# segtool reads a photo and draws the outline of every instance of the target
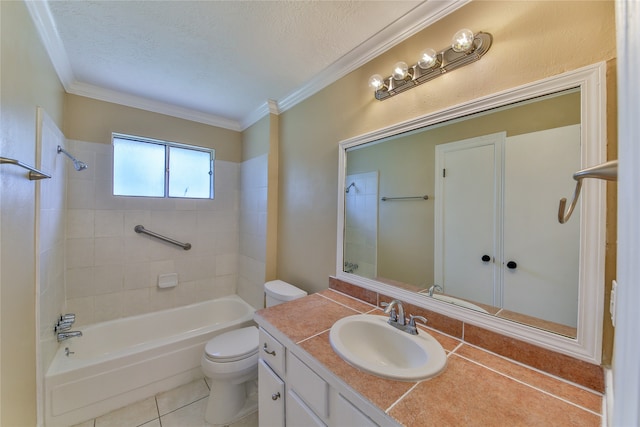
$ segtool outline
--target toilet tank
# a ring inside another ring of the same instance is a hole
[[[273,280],[265,283],[264,287],[266,296],[266,307],[269,307],[280,304],[284,302],[294,300],[306,296],[307,292],[281,280]]]

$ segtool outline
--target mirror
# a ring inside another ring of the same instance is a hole
[[[600,346],[604,261],[604,184],[591,181],[571,221],[563,225],[557,221],[558,200],[571,195],[576,184],[571,175],[579,169],[605,161],[604,125],[601,86],[595,83],[604,77],[601,64],[552,78],[342,142],[340,179],[337,277],[396,297],[406,296],[419,305],[477,322],[503,332],[530,337],[592,361],[600,357],[595,347]]]

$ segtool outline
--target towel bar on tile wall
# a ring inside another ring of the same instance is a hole
[[[425,196],[416,196],[396,197],[386,197],[386,196],[381,198],[382,201],[406,200],[420,200],[418,199],[424,200],[428,200],[429,196],[427,195],[423,195]]]
[[[566,223],[570,218],[577,203],[581,190],[582,184],[582,180],[586,178],[593,178],[611,181],[617,181],[618,169],[618,160],[612,160],[599,165],[587,168],[574,173],[573,178],[577,181],[573,199],[565,214],[565,210],[567,199],[563,198],[560,200],[558,212],[558,221],[562,224]]]
[[[191,249],[191,243],[183,243],[178,241],[159,234],[148,230],[143,227],[145,226],[139,225],[134,226],[134,232],[146,234],[156,238],[181,247],[185,250]]]
[[[13,159],[2,157],[0,157],[0,164],[13,164],[23,168],[29,170],[29,174],[28,176],[30,180],[35,180],[48,179],[52,177],[50,175],[46,174],[39,170],[29,166],[20,161]]]

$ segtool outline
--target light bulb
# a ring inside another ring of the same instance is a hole
[[[395,64],[393,68],[392,77],[396,80],[403,80],[407,77],[408,73],[408,66],[405,62],[401,61]]]
[[[381,89],[384,85],[384,80],[381,75],[377,74],[373,74],[369,79],[368,83],[370,88],[377,91],[377,90]]]
[[[466,52],[471,49],[473,45],[474,35],[472,31],[468,29],[462,29],[454,34],[451,47],[456,52]]]
[[[432,68],[435,64],[437,59],[437,55],[434,49],[428,48],[421,52],[418,62],[419,67],[423,69],[427,69]]]

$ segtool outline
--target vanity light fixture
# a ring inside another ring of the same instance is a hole
[[[469,29],[463,29],[455,33],[451,45],[439,52],[429,48],[422,51],[416,64],[409,66],[404,62],[400,61],[395,64],[391,76],[384,78],[378,74],[372,75],[369,79],[369,85],[374,91],[375,99],[383,100],[424,83],[452,70],[479,60],[489,49],[492,43],[492,34],[481,32],[475,34]]]

